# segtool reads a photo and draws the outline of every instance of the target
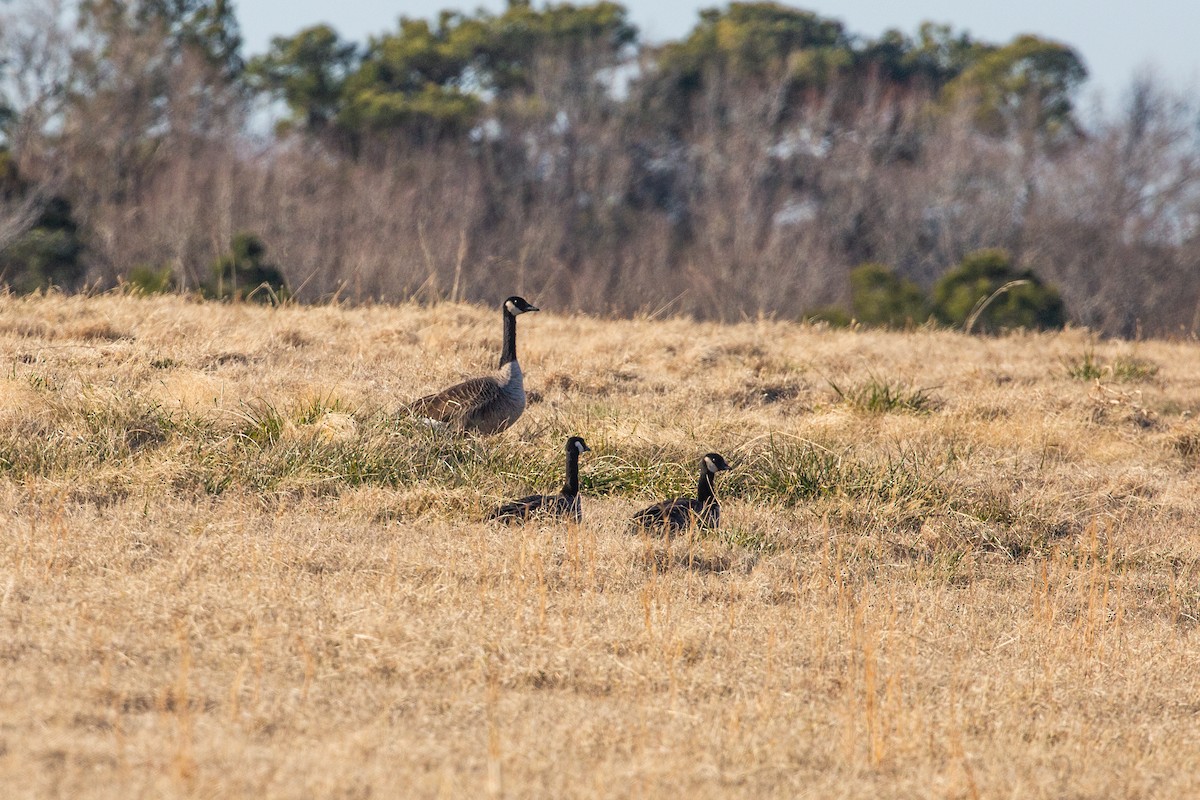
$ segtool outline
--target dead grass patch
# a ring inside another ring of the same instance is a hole
[[[543,397],[510,432],[483,441],[416,427],[391,412],[405,400],[492,363],[500,341],[496,312],[467,306],[279,309],[107,296],[92,298],[0,298],[0,500],[6,515],[0,546],[0,783],[14,796],[546,796],[1193,796],[1200,750],[1195,704],[1200,610],[1200,436],[1187,416],[1200,374],[1200,348],[1188,343],[1139,342],[1136,357],[1163,368],[1139,377],[1065,380],[1062,364],[1089,345],[1082,332],[978,339],[937,331],[886,333],[761,322],[724,326],[677,320],[606,321],[542,312],[524,324],[520,347],[530,389]],[[628,533],[629,515],[650,501],[694,491],[699,454],[720,450],[734,467],[721,477],[722,530],[668,541]],[[584,524],[500,528],[480,520],[497,499],[560,484],[563,439],[584,435]],[[98,320],[137,336],[58,341]],[[812,376],[829,376],[843,391],[833,395]],[[1095,345],[1105,365],[1123,350]]]

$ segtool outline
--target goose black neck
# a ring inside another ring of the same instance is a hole
[[[702,467],[698,484],[697,493],[697,498],[702,504],[714,501],[713,480],[713,475],[706,468]]]
[[[580,454],[577,448],[572,446],[566,453],[566,481],[562,490],[562,494],[566,496],[573,496],[579,493],[579,458]]]
[[[502,367],[510,362],[517,360],[516,351],[516,316],[511,313],[506,307],[503,312],[504,326],[503,344],[499,367]]]

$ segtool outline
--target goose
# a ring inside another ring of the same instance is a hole
[[[662,531],[668,535],[688,529],[693,524],[700,528],[714,529],[718,527],[720,511],[719,503],[713,492],[713,481],[716,473],[730,469],[723,456],[717,453],[708,453],[701,459],[700,474],[696,498],[680,497],[668,499],[640,511],[632,518],[632,527],[636,530]]]
[[[581,521],[581,506],[579,494],[579,459],[582,454],[591,450],[581,437],[573,436],[568,438],[565,445],[566,459],[566,480],[561,491],[555,495],[532,495],[515,500],[498,507],[489,514],[488,519],[510,523],[523,522],[535,515],[544,515],[559,519],[569,518],[576,523]]]
[[[504,330],[499,369],[489,374],[471,378],[434,394],[417,399],[407,407],[409,413],[452,428],[486,435],[500,432],[511,426],[522,414],[526,405],[526,396],[523,384],[523,376],[516,354],[516,319],[518,315],[540,310],[521,297],[512,295],[502,303]]]

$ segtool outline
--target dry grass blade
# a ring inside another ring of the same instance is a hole
[[[979,300],[972,309],[964,324],[964,333],[971,334],[975,324],[980,316],[996,299],[1014,288],[1031,283],[1026,278],[1010,281],[999,287],[989,295]]]

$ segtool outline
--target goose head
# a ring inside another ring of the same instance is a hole
[[[568,454],[572,454],[581,455],[582,453],[590,451],[590,448],[581,437],[573,436],[566,441],[565,449]]]
[[[702,457],[703,468],[708,475],[714,475],[720,471],[730,470],[730,466],[726,462],[722,455],[718,453],[709,453]]]
[[[535,312],[540,310],[538,307],[534,306],[520,296],[511,296],[504,301],[503,307],[506,313],[510,315],[515,316],[528,312]]]

